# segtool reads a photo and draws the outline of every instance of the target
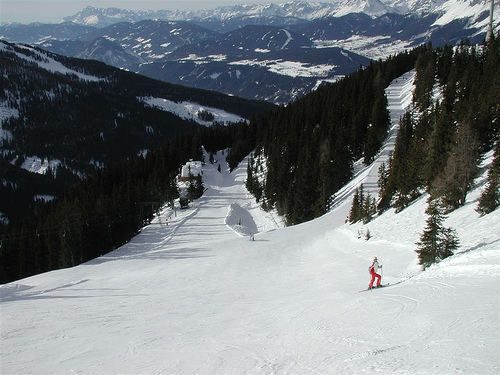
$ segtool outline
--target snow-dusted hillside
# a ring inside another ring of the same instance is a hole
[[[57,61],[45,52],[41,52],[31,47],[18,45],[17,50],[0,40],[0,51],[4,51],[9,53],[13,53],[18,57],[38,66],[40,68],[55,73],[59,73],[65,75],[72,75],[78,77],[78,79],[92,82],[99,81],[100,78],[91,75],[85,74],[69,68],[62,64],[61,62]],[[24,51],[21,54],[20,50]]]
[[[246,122],[249,120],[242,118],[242,117],[225,111],[220,109],[206,106],[196,103],[183,101],[181,102],[176,102],[162,98],[147,97],[142,99],[146,104],[174,114],[181,118],[194,121],[201,125],[208,126],[212,125],[215,123],[227,125],[229,123]],[[211,119],[210,121],[204,120],[201,114],[206,113],[210,115]]]
[[[455,255],[422,272],[417,264],[415,244],[425,225],[425,195],[399,214],[389,211],[366,225],[344,223],[353,196],[347,192],[329,213],[315,220],[292,227],[283,228],[277,215],[263,212],[245,190],[246,161],[230,174],[220,153],[215,164],[207,164],[204,169],[205,195],[186,210],[165,210],[131,242],[113,252],[77,267],[39,275],[1,286],[1,373],[45,374],[64,373],[286,374],[292,373],[351,374],[369,373],[496,374],[500,371],[500,300],[499,210],[482,218],[474,211],[492,156],[486,154],[483,173],[477,180],[465,206],[451,214],[444,224],[457,230],[462,245]],[[408,102],[412,74],[395,80],[388,89],[392,116]],[[383,280],[396,285],[377,290],[361,292],[369,282],[368,265],[375,255],[383,265]],[[369,165],[344,190],[352,192],[357,185],[373,178],[377,170]],[[255,241],[249,241],[249,232],[256,232]],[[389,141],[380,157],[391,147]],[[369,229],[371,238],[364,239]]]
[[[65,17],[65,21],[81,25],[103,27],[120,22],[135,22],[146,19],[157,19],[181,21],[216,21],[228,23],[233,20],[264,18],[278,18],[287,19],[306,20],[310,21],[328,17],[340,17],[347,14],[362,13],[375,17],[390,13],[423,15],[434,13],[446,15],[447,23],[457,18],[472,17],[475,22],[483,12],[489,12],[490,0],[346,0],[323,2],[297,0],[298,1],[290,1],[221,6],[216,8],[191,11],[169,10],[147,11],[130,11],[125,9],[109,8],[97,8],[89,6],[73,16]],[[499,13],[497,0],[495,1],[496,17]]]
[[[221,6],[216,8],[185,11],[174,10],[136,11],[123,9],[87,7],[75,15],[65,18],[66,23],[49,25],[0,25],[0,37],[13,42],[32,43],[61,55],[97,60],[156,79],[206,90],[214,90],[230,95],[285,104],[311,91],[318,83],[331,81],[369,64],[368,59],[383,59],[426,43],[436,46],[455,45],[467,40],[474,44],[481,44],[489,29],[490,0],[342,0],[326,2],[298,1]],[[494,8],[493,29],[496,35],[500,26],[500,7],[497,0]]]

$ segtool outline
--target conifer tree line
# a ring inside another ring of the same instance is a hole
[[[364,192],[364,187],[362,183],[356,190],[353,197],[352,204],[349,215],[348,220],[352,223],[356,222],[361,221],[366,224],[370,221],[377,212],[376,203],[376,199],[369,194]]]
[[[443,204],[439,198],[434,198],[431,196],[428,200],[428,206],[425,212],[428,216],[426,222],[426,226],[417,243],[417,249],[415,250],[418,255],[419,263],[424,269],[454,254],[459,245],[459,240],[455,230],[450,227],[444,227],[443,222],[447,216],[444,213]]]
[[[389,58],[385,61],[377,61],[333,84],[322,86],[317,90],[290,104],[282,107],[268,116],[257,116],[253,119],[258,125],[255,159],[262,155],[266,160],[266,177],[258,182],[251,165],[248,170],[249,188],[265,208],[276,208],[278,213],[285,216],[287,224],[291,225],[309,220],[325,213],[330,197],[352,177],[352,166],[354,161],[362,158],[367,165],[374,159],[386,136],[390,122],[386,98],[384,90],[392,80],[413,68],[419,55],[429,48],[424,46]]]
[[[430,49],[418,57],[416,65],[416,86],[411,109],[402,117],[394,151],[387,166],[383,164],[379,171],[380,198],[378,205],[379,213],[392,206],[397,211],[403,210],[424,192],[428,192],[427,225],[418,242],[416,251],[421,265],[425,268],[452,255],[459,245],[459,239],[453,228],[444,227],[443,223],[448,213],[464,205],[469,191],[480,171],[479,166],[483,157],[488,151],[495,150],[492,166],[488,172],[488,183],[475,210],[481,215],[489,214],[500,206],[499,154],[500,76],[500,52],[499,39],[495,38],[479,48],[463,44],[455,48],[449,47]]]
[[[499,39],[495,38],[480,47],[463,44],[457,47],[430,48],[421,54],[416,63],[416,76],[413,103],[409,111],[402,117],[393,155],[388,164],[381,168],[379,179],[380,193],[378,208],[380,212],[393,206],[398,212],[406,207],[424,192],[429,192],[434,200],[438,198],[445,214],[465,204],[467,196],[479,171],[479,165],[484,154],[498,146],[499,137],[500,95],[500,62]],[[498,179],[495,170],[499,167],[496,160],[489,177],[490,185],[491,205],[489,209],[484,209],[484,213],[490,212],[498,206]],[[494,159],[498,159],[497,151]]]

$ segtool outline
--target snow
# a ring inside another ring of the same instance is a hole
[[[50,201],[54,199],[55,199],[55,197],[50,195],[35,195],[34,198],[34,200],[39,200]]]
[[[391,36],[378,36],[372,37],[361,35],[353,35],[346,39],[330,40],[315,40],[314,43],[316,48],[321,48],[338,47],[361,55],[375,60],[387,58],[391,55],[395,55],[402,51],[412,49],[412,41],[394,40],[391,41]]]
[[[391,210],[366,225],[344,223],[355,187],[375,178],[376,168],[358,166],[357,176],[349,183],[331,211],[318,219],[292,227],[283,228],[279,216],[261,210],[244,187],[247,159],[230,174],[220,153],[215,164],[206,163],[203,173],[207,193],[185,210],[165,208],[157,218],[129,243],[110,253],[79,266],[38,275],[0,286],[2,373],[45,374],[53,373],[108,374],[120,373],[233,374],[343,373],[499,374],[500,325],[500,210],[481,218],[474,210],[493,156],[489,153],[484,159],[484,172],[478,178],[465,206],[450,214],[445,223],[457,230],[462,245],[454,255],[422,273],[418,264],[414,246],[425,226],[426,195],[398,214]],[[392,112],[402,111],[410,97],[412,72],[391,84],[387,90]],[[362,293],[369,281],[368,266],[374,255],[382,265],[384,282],[400,284]],[[389,140],[379,156],[383,158],[391,147]],[[249,241],[249,233],[255,231],[255,241]],[[364,239],[368,229],[372,238]]]
[[[369,15],[373,17],[378,16],[385,14],[388,10],[386,6],[380,1],[374,0],[344,0],[337,8],[334,13],[336,17],[340,17],[348,14],[355,13],[364,13]]]
[[[189,161],[181,167],[181,173],[180,177],[183,178],[189,178],[190,174],[194,176],[202,175],[202,162],[200,161]]]
[[[84,18],[82,22],[83,24],[88,25],[97,25],[99,20],[98,17],[99,16],[94,15],[93,16],[89,16]]]
[[[3,127],[4,122],[9,119],[12,118],[16,118],[20,115],[18,110],[5,107],[6,103],[7,102],[0,102],[0,141],[3,145],[3,140],[10,141],[13,139],[12,133],[8,130],[5,130]]]
[[[254,66],[259,66],[267,68],[271,72],[282,75],[293,77],[317,77],[326,76],[338,66],[330,64],[316,64],[316,65],[307,63],[292,61],[284,61],[280,59],[276,60],[261,60],[254,59],[250,60],[242,60],[230,62],[229,65]]]
[[[176,102],[161,98],[150,97],[140,98],[140,99],[149,106],[156,107],[164,111],[170,112],[184,119],[191,120],[205,126],[210,126],[215,122],[223,124],[234,123],[243,121],[247,120],[235,114],[229,113],[223,110],[211,107],[201,105],[197,103],[182,101],[184,102]],[[213,114],[214,120],[212,121],[205,121],[199,118],[198,115],[201,111],[209,112]]]
[[[286,47],[293,39],[289,31],[285,29],[280,29],[286,34],[287,38],[287,39],[281,48],[281,49],[285,49]]]
[[[3,122],[9,119],[10,118],[18,118],[19,116],[19,110],[13,108],[7,107],[8,103],[6,101],[2,101],[1,103],[0,101],[0,138],[3,139],[10,139],[11,135],[9,131],[4,130],[2,127]]]
[[[27,156],[21,166],[21,168],[33,173],[46,174],[48,170],[56,170],[61,163],[61,161],[56,159],[51,160],[45,159],[40,158],[36,156]],[[14,164],[15,160],[11,163]]]
[[[343,78],[345,76],[343,75],[336,75],[331,78],[321,79],[319,79],[317,80],[315,85],[311,88],[311,91],[314,91],[318,89],[322,84],[329,83],[334,83]]]
[[[26,50],[26,53],[37,55],[37,59],[27,55],[17,52],[13,48],[6,44],[2,41],[0,41],[0,50],[7,50],[16,54],[20,58],[24,59],[32,63],[37,64],[41,68],[47,70],[51,72],[77,76],[79,79],[89,81],[98,81],[102,79],[100,78],[82,73],[68,68],[61,63],[48,56],[47,54],[39,51],[33,48],[23,45],[16,45],[17,48]]]
[[[478,23],[478,20],[484,13],[489,14],[490,8],[490,1],[479,1],[473,2],[469,0],[449,0],[436,9],[436,12],[442,14],[435,22],[433,25],[445,25],[457,19],[466,18],[470,17],[472,22],[474,23],[474,27],[486,27],[490,17],[485,17],[483,21]],[[500,13],[499,6],[496,4],[494,11],[495,29],[498,30]]]
[[[8,218],[4,213],[0,212],[0,223],[2,223],[4,225],[8,225],[10,221],[9,220]]]

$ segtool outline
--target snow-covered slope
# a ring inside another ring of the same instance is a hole
[[[445,2],[451,0],[394,0],[389,4],[401,14],[409,13],[424,14],[429,13],[433,11],[440,6]],[[450,1],[456,1],[452,0]]]
[[[209,126],[215,123],[227,125],[229,123],[245,122],[248,121],[240,116],[230,113],[220,109],[206,106],[196,103],[183,101],[181,102],[176,102],[162,98],[147,97],[142,99],[147,105],[158,108],[165,111],[170,112],[186,120],[192,120],[200,124],[200,125]],[[210,115],[211,121],[203,120],[202,113],[206,113]]]
[[[473,28],[474,27],[484,31],[488,26],[490,6],[490,0],[484,1],[456,0],[450,0],[433,10],[440,15],[434,25],[445,25],[458,19],[468,19],[469,23],[468,27]],[[495,29],[498,30],[499,19],[500,15],[500,7],[496,1],[497,4],[494,8],[494,20]]]
[[[91,81],[98,81],[100,78],[82,73],[64,66],[61,62],[57,61],[44,52],[41,52],[31,47],[18,45],[17,50],[0,40],[0,50],[16,54],[20,58],[24,59],[41,68],[51,72],[75,76],[82,80]]]
[[[387,7],[382,1],[378,0],[344,0],[338,7],[333,14],[337,17],[352,13],[362,13],[367,14],[371,16],[379,16],[387,13],[393,9]]]
[[[458,18],[476,16],[483,11],[489,11],[490,0],[347,0],[325,1],[321,2],[297,0],[298,1],[290,1],[249,4],[221,6],[216,8],[191,11],[169,10],[145,11],[132,11],[124,9],[87,7],[80,12],[72,16],[65,17],[65,21],[81,25],[103,27],[120,22],[135,22],[146,19],[157,19],[181,21],[219,21],[226,22],[237,19],[266,18],[286,18],[300,20],[313,20],[328,17],[338,17],[353,13],[363,13],[373,17],[389,13],[407,14],[409,13],[421,15],[437,12],[453,11]]]
[[[479,177],[466,205],[450,215],[445,224],[457,230],[462,245],[455,255],[421,273],[417,264],[415,244],[425,225],[425,196],[399,214],[389,211],[365,226],[344,224],[352,196],[346,193],[329,213],[317,220],[284,229],[275,215],[261,211],[245,189],[246,163],[229,174],[221,154],[216,164],[206,164],[204,172],[205,195],[187,210],[166,210],[128,244],[108,254],[80,266],[39,275],[1,286],[0,293],[2,354],[0,372],[32,374],[67,373],[93,374],[133,373],[218,374],[359,373],[497,374],[500,369],[499,350],[500,293],[499,210],[482,218],[474,211],[485,175]],[[408,74],[388,88],[391,110],[401,110],[407,101],[412,75]],[[383,289],[359,293],[369,282],[368,265],[375,254],[383,265],[383,281],[397,284]],[[360,173],[345,189],[350,191],[376,174],[372,165]],[[249,232],[256,232],[255,241],[248,241]],[[486,156],[484,166],[491,162],[491,155]],[[368,229],[372,238],[365,239]]]

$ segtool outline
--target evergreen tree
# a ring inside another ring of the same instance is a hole
[[[360,220],[361,216],[362,208],[362,201],[360,193],[360,188],[356,188],[352,201],[352,203],[349,215],[349,221],[350,223],[354,223]],[[362,195],[362,190],[361,193]]]
[[[395,194],[393,205],[398,212],[406,208],[415,197],[417,189],[419,185],[415,178],[416,170],[412,164],[417,160],[410,158],[411,143],[414,136],[414,124],[411,112],[406,112],[401,119],[400,126],[396,140],[390,175],[388,184],[394,184],[393,187]]]
[[[200,198],[203,194],[204,190],[204,186],[202,181],[202,177],[200,174],[194,175],[189,170],[189,178],[188,183],[189,181],[188,192],[191,200],[192,199],[196,199]]]
[[[371,114],[370,124],[366,133],[364,149],[364,164],[369,165],[373,160],[385,140],[390,123],[390,118],[388,108],[388,103],[384,90],[380,90],[375,93],[375,98]]]
[[[374,215],[376,214],[377,210],[376,200],[368,193],[365,198],[365,199],[362,212],[363,212],[362,219],[364,224],[365,224],[371,221]]]
[[[436,64],[436,53],[432,48],[428,48],[426,52],[421,54],[420,55],[416,63],[416,71],[414,97],[414,101],[419,109],[423,112],[430,108],[432,102],[433,90],[435,82]]]
[[[448,210],[452,210],[464,205],[466,201],[466,196],[472,185],[473,181],[477,174],[478,166],[480,158],[479,149],[479,143],[470,122],[466,122],[459,125],[456,141],[452,144],[450,154],[444,172],[433,182],[433,194],[439,196],[443,197],[443,204]]]
[[[500,206],[500,141],[497,141],[493,162],[492,166],[488,172],[488,183],[479,200],[478,206],[476,210],[482,215],[488,214],[492,212]]]
[[[388,183],[389,177],[389,168],[387,168],[385,162],[382,162],[380,166],[379,165],[378,173],[379,177],[377,183],[378,188],[380,193],[386,188]]]
[[[390,153],[387,165],[383,162],[379,168],[379,178],[377,183],[379,188],[379,202],[377,206],[377,210],[381,213],[390,207],[392,199],[395,189],[394,183],[394,179],[391,179],[392,161],[393,157],[392,152]]]
[[[293,195],[290,197],[294,200],[287,218],[288,224],[295,224],[310,220],[325,212],[321,210],[323,206],[321,203],[322,196],[320,193],[318,173],[314,165],[318,165],[311,152],[312,148],[307,147],[306,151],[302,152],[299,158],[298,169],[293,186]]]
[[[357,187],[353,198],[349,216],[349,222],[354,223],[354,222],[363,221],[365,224],[369,222],[377,212],[376,200],[369,193],[365,194],[363,185],[362,183],[358,189]]]
[[[419,258],[419,264],[423,266],[424,269],[435,263],[440,261],[452,255],[454,251],[459,245],[459,241],[454,230],[450,228],[444,228],[442,224],[445,218],[440,201],[429,198],[426,212],[429,216],[426,222],[426,228],[420,237],[420,241],[417,243],[418,247],[416,251]]]
[[[196,190],[196,194],[197,198],[198,198],[202,197],[205,189],[202,178],[201,174],[195,176]]]
[[[432,111],[430,118],[432,125],[432,131],[425,139],[428,151],[424,168],[425,172],[424,180],[429,184],[444,170],[447,162],[449,148],[454,134],[455,128],[453,124],[451,113],[448,113],[445,106],[437,104]]]

